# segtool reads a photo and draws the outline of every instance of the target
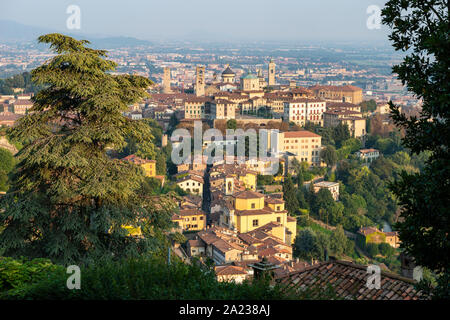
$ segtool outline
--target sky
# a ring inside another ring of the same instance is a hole
[[[0,0],[0,20],[10,20],[33,26],[48,28],[63,32],[67,30],[66,21],[70,15],[65,12],[70,4],[79,6],[81,13],[80,33],[94,35],[117,36],[129,36],[147,40],[181,40],[250,41],[312,41],[377,42],[387,41],[388,29],[384,26],[379,29],[369,29],[366,24],[371,14],[366,12],[368,7],[374,5],[383,8],[385,0],[120,0]]]

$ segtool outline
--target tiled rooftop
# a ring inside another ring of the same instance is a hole
[[[300,271],[291,273],[286,276],[279,277],[276,281],[288,285],[288,287],[299,291],[317,286],[324,289],[327,285],[331,285],[338,297],[346,299],[367,300],[416,300],[422,297],[414,288],[414,281],[394,274],[381,271],[380,289],[369,289],[366,284],[369,274],[366,266],[358,265],[344,261],[335,260],[321,263],[308,267]]]

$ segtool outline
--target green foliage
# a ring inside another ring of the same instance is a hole
[[[354,138],[349,138],[342,143],[342,147],[348,147],[351,153],[353,153],[361,149],[362,148],[362,144],[360,139]]]
[[[82,280],[81,285],[81,290],[70,290],[66,288],[67,275],[63,269],[59,268],[45,276],[27,283],[22,284],[10,290],[0,290],[0,298],[11,300],[21,299],[78,300],[159,300],[163,299],[172,300],[263,300],[292,299],[306,299],[311,295],[311,291],[298,294],[281,285],[271,287],[267,281],[246,282],[241,284],[222,282],[217,282],[213,271],[193,265],[189,265],[179,262],[175,258],[169,266],[162,256],[149,258],[129,259],[120,261],[102,260],[88,266],[81,267]],[[327,295],[323,294],[319,295],[326,299]]]
[[[384,256],[386,257],[390,257],[391,256],[395,253],[395,249],[390,245],[387,243],[380,243],[379,246],[379,253]]]
[[[298,226],[303,227],[310,227],[311,223],[308,214],[302,214],[297,218]]]
[[[11,172],[15,165],[15,161],[13,155],[8,150],[1,148],[0,149],[0,170],[2,170],[7,173]]]
[[[341,225],[338,225],[334,231],[332,233],[330,237],[330,250],[332,250],[337,256],[341,256],[348,252],[350,247],[351,246],[347,243],[351,241],[349,240],[348,240]]]
[[[366,112],[374,112],[376,109],[377,105],[375,100],[371,99],[371,100],[361,102],[359,105],[361,108],[361,112],[365,113]]]
[[[18,154],[19,162],[12,178],[10,192],[0,200],[5,212],[0,215],[0,223],[6,227],[0,235],[0,252],[9,256],[44,257],[56,262],[83,264],[105,256],[132,256],[149,252],[156,248],[163,230],[171,227],[171,215],[172,205],[168,199],[161,199],[162,204],[154,203],[159,201],[138,193],[144,177],[141,170],[135,165],[109,158],[106,152],[108,148],[124,148],[127,137],[133,137],[138,143],[152,136],[148,125],[139,121],[132,121],[122,115],[129,105],[137,102],[146,96],[145,90],[152,82],[140,76],[111,74],[117,64],[105,59],[106,51],[88,48],[85,40],[80,41],[56,33],[39,37],[40,43],[49,43],[56,55],[43,65],[32,71],[33,81],[46,87],[33,97],[34,104],[30,114],[21,118],[11,132],[12,139],[24,142],[24,147]],[[146,236],[141,239],[130,237],[122,226],[141,226]]]
[[[401,217],[403,222],[397,225],[404,250],[415,258],[417,264],[427,267],[439,274],[445,279],[442,283],[447,285],[436,289],[446,291],[446,296],[450,296],[450,288],[448,284],[450,265],[450,240],[448,236],[450,232],[450,224],[448,220],[450,203],[450,133],[448,124],[450,120],[450,72],[450,61],[448,53],[450,48],[450,28],[448,12],[449,2],[444,0],[416,1],[389,0],[382,11],[383,22],[393,30],[390,36],[394,48],[405,53],[403,61],[392,70],[414,95],[423,102],[419,117],[408,117],[400,112],[399,107],[390,102],[391,115],[396,125],[405,129],[406,135],[403,140],[403,145],[416,155],[427,150],[431,155],[421,173],[402,173],[397,181],[390,186],[402,207]]]
[[[52,264],[50,260],[40,258],[31,260],[23,258],[15,260],[9,257],[0,257],[0,293],[9,290],[21,287],[38,281],[46,278],[50,273],[61,269],[62,267]]]
[[[299,208],[299,204],[296,195],[296,191],[294,185],[292,181],[292,178],[289,174],[285,179],[283,183],[283,199],[285,200],[286,208],[291,215],[295,215],[297,212]]]
[[[257,185],[259,186],[270,185],[274,184],[274,176],[270,175],[257,175]]]
[[[374,243],[368,243],[365,248],[367,253],[368,253],[370,257],[374,258],[375,256],[379,254],[379,248],[378,244]]]
[[[231,129],[236,130],[237,128],[237,121],[235,119],[231,119],[226,122],[226,127],[227,129]]]
[[[9,181],[8,177],[9,173],[13,170],[14,167],[16,162],[13,156],[8,150],[1,148],[0,149],[0,191],[7,191],[9,187]]]
[[[180,244],[184,244],[187,240],[187,238],[182,234],[178,232],[177,232],[170,234],[169,239],[174,242]]]
[[[307,261],[309,261],[312,259],[325,260],[325,250],[327,250],[329,246],[329,242],[327,237],[321,233],[315,233],[311,228],[307,227],[307,228],[300,230],[295,240],[294,247],[294,256],[298,257]]]
[[[396,201],[388,188],[387,179],[392,177],[392,168],[384,165],[385,160],[378,159],[371,164],[370,169],[364,166],[360,166],[357,161],[343,161],[339,162],[336,173],[338,180],[342,181],[345,188],[340,190],[340,197],[345,205],[346,223],[346,228],[352,226],[351,229],[356,227],[355,223],[360,223],[360,225],[367,225],[370,220],[376,223],[380,223],[382,219],[392,222],[394,216],[397,209]],[[357,195],[361,197],[351,199],[348,195]],[[360,198],[364,199],[365,206],[361,207],[360,205],[364,205]],[[348,214],[354,215],[351,217],[346,215]]]
[[[307,209],[309,209],[309,204],[306,200],[305,194],[305,190],[303,186],[299,188],[298,189],[296,195],[297,200],[300,208]]]
[[[44,87],[42,85],[38,85],[33,81],[30,73],[25,71],[24,73],[15,75],[9,78],[5,79],[0,79],[0,94],[9,95],[13,95],[14,93],[13,88],[20,88],[24,89],[24,92],[29,93],[36,93]]]
[[[347,124],[345,124],[339,123],[333,130],[333,136],[336,146],[338,149],[342,147],[343,142],[351,137],[350,134],[350,132]]]
[[[321,150],[320,155],[321,159],[326,163],[328,167],[331,167],[335,165],[337,161],[337,157],[336,150],[333,146],[330,145]]]

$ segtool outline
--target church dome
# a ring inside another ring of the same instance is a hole
[[[235,74],[231,69],[229,66],[222,72],[222,75],[235,75]]]
[[[248,73],[242,78],[245,79],[257,79],[257,76],[249,72],[250,73]]]

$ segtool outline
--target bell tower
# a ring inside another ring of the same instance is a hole
[[[170,68],[168,67],[164,67],[163,84],[163,93],[171,93],[171,75]]]
[[[276,66],[272,59],[271,59],[268,65],[268,85],[271,86],[272,86],[276,84],[275,77],[275,66]]]
[[[196,79],[195,92],[196,96],[204,96],[205,94],[205,67],[203,66],[197,66],[196,69]]]

